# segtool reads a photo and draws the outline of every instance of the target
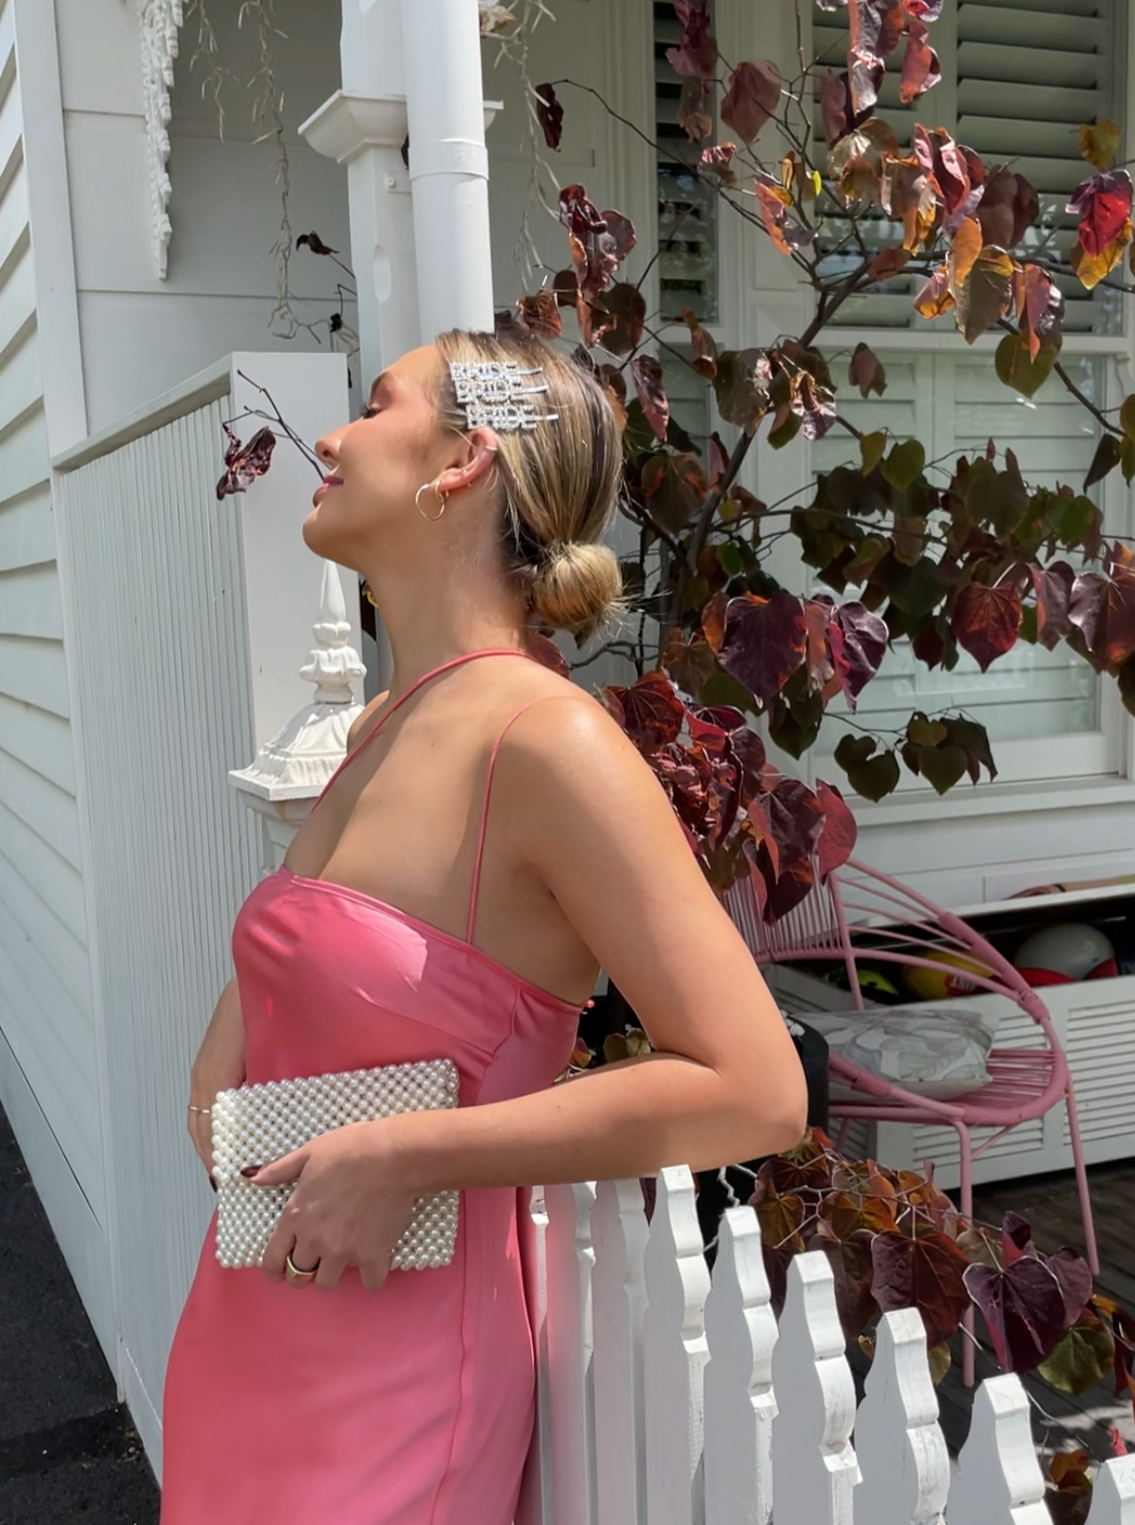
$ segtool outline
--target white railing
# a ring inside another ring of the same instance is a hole
[[[184,1132],[190,1065],[217,996],[231,972],[229,946],[234,916],[261,869],[262,831],[227,784],[230,770],[246,768],[262,745],[311,700],[311,684],[301,676],[324,572],[301,538],[316,473],[285,440],[278,442],[270,473],[240,497],[216,500],[226,443],[221,424],[265,403],[264,386],[295,430],[310,441],[349,415],[344,356],[271,353],[230,357],[55,460],[56,502],[74,710],[89,827],[84,853],[97,991],[102,1133],[110,1211],[104,1225],[116,1301],[118,1377],[149,1455],[160,1466],[160,1407],[167,1353],[215,1199]],[[234,428],[246,442],[263,420],[245,417]]]
[[[921,1319],[913,1309],[886,1315],[879,1324],[875,1356],[858,1413],[828,1259],[820,1252],[799,1255],[790,1263],[786,1303],[778,1326],[772,1311],[755,1211],[732,1207],[722,1222],[712,1283],[704,1262],[691,1173],[679,1166],[662,1172],[649,1228],[637,1181],[554,1187],[535,1197],[524,1253],[540,1369],[538,1426],[515,1525],[818,1525],[1049,1525],[1044,1480],[1032,1437],[1028,1398],[1013,1374],[989,1379],[976,1393],[969,1439],[953,1469],[941,1431]],[[1135,1525],[1135,1455],[1107,1462],[1097,1477],[1088,1525]]]

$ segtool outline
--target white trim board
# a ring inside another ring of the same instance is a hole
[[[39,1197],[103,1351],[117,1382],[117,1340],[109,1247],[88,1202],[68,1164],[64,1154],[4,1035],[0,1032],[0,1100],[21,1149]]]

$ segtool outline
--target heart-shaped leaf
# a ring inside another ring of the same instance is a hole
[[[1005,1270],[995,1270],[983,1265],[970,1265],[965,1273],[965,1286],[984,1316],[993,1340],[999,1364],[1004,1371],[1029,1372],[1054,1353],[1065,1334],[1065,1303],[1057,1278],[1040,1259],[1025,1255]]]
[[[901,771],[893,751],[884,751],[874,756],[876,744],[872,738],[844,736],[837,746],[834,755],[836,763],[845,771],[850,785],[861,797],[876,802],[893,792],[899,781]]]
[[[1050,651],[1066,635],[1070,627],[1068,611],[1075,574],[1069,563],[1060,561],[1049,564],[1047,568],[1031,567],[1030,574],[1036,597],[1036,629],[1038,641]]]
[[[1031,356],[1028,336],[1017,333],[1006,334],[999,344],[995,356],[995,367],[998,377],[1004,384],[1027,398],[1032,398],[1051,374],[1062,348],[1062,339],[1058,336],[1043,343],[1037,351],[1035,357]]]
[[[615,318],[614,324],[603,338],[604,347],[615,354],[626,354],[636,349],[642,340],[646,315],[646,302],[637,287],[627,282],[619,282],[604,296],[604,307]]]
[[[657,358],[649,355],[638,355],[631,363],[631,373],[634,386],[645,416],[657,439],[665,443],[669,425],[669,404],[663,383],[662,367]]]
[[[885,454],[887,446],[887,434],[883,431],[876,431],[869,434],[863,435],[860,441],[862,472],[863,476],[869,476],[879,464]]]
[[[718,355],[713,383],[719,411],[723,420],[752,434],[769,409],[773,369],[767,352],[752,348],[741,351],[725,350]]]
[[[752,143],[768,120],[774,116],[779,106],[782,89],[782,80],[776,64],[769,59],[758,62],[743,62],[737,66],[730,79],[729,87],[721,106],[721,120],[747,143]]]
[[[816,792],[824,813],[824,823],[817,847],[818,868],[822,878],[843,865],[851,856],[857,840],[857,826],[853,812],[844,800],[839,790],[821,780],[816,783]]]
[[[917,1307],[924,1321],[928,1346],[933,1347],[952,1338],[969,1303],[964,1274],[971,1269],[965,1256],[945,1234],[933,1232],[913,1239],[902,1233],[880,1233],[871,1241],[874,1269],[873,1292],[880,1309],[884,1312]]]
[[[904,490],[912,486],[921,475],[925,467],[926,455],[925,448],[918,439],[910,439],[895,445],[882,464],[882,472],[884,477],[891,485],[900,490]]]
[[[828,632],[834,667],[852,711],[859,695],[881,665],[887,649],[888,631],[885,622],[859,602],[850,602],[837,607]]]
[[[905,106],[916,101],[927,91],[941,81],[941,71],[938,56],[934,49],[929,46],[929,34],[925,25],[912,16],[909,24],[907,41],[900,80],[900,99]]]
[[[1105,432],[1100,439],[1090,467],[1084,481],[1085,491],[1107,477],[1113,469],[1121,463],[1122,456],[1121,441],[1115,434]]]
[[[881,396],[885,391],[887,386],[885,371],[876,354],[867,344],[860,342],[856,347],[849,368],[849,382],[859,388],[860,394],[865,399],[873,392]]]
[[[968,343],[972,343],[996,323],[1009,309],[1012,299],[1013,260],[1005,251],[990,245],[981,250],[964,282],[956,291],[956,319],[958,327]]]
[[[1098,122],[1081,126],[1079,137],[1079,151],[1082,157],[1100,171],[1107,170],[1114,160],[1121,141],[1121,133],[1117,123],[1108,119],[1104,119]]]
[[[554,87],[550,83],[536,86],[536,113],[545,138],[547,147],[557,152],[560,150],[563,128],[564,110],[556,95]]]
[[[1098,664],[1108,670],[1117,670],[1135,651],[1135,576],[1120,567],[1109,579],[1094,573],[1081,574],[1074,583],[1069,606],[1069,619],[1080,631],[1089,652]]]
[[[962,589],[955,604],[951,625],[959,644],[976,659],[982,671],[986,671],[993,661],[1007,652],[1016,644],[1021,623],[1022,609],[1020,594],[1011,582],[1006,581],[992,587],[972,581]]]
[[[967,756],[962,747],[947,745],[923,749],[920,756],[920,771],[939,795],[943,795],[959,781],[966,772]]]
[[[720,665],[743,684],[761,704],[768,705],[804,660],[807,629],[802,599],[786,593],[776,593],[769,599],[744,598],[732,600],[727,609],[724,640],[718,655]]]

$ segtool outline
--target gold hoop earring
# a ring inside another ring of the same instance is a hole
[[[415,496],[415,505],[420,516],[428,522],[437,522],[444,514],[446,507],[448,495],[439,489],[436,482],[423,484],[418,490]],[[441,505],[439,513],[435,516],[431,516],[423,512],[421,505],[421,496],[428,491],[433,492]]]

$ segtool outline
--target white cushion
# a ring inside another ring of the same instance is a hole
[[[802,1018],[825,1038],[831,1050],[850,1063],[914,1093],[943,1101],[978,1089],[991,1081],[986,1062],[997,1030],[998,1017],[977,1007],[933,1007],[919,1003],[908,1006],[871,1006],[863,1011],[809,1012]],[[863,1095],[833,1081],[832,1098],[864,1100]]]

